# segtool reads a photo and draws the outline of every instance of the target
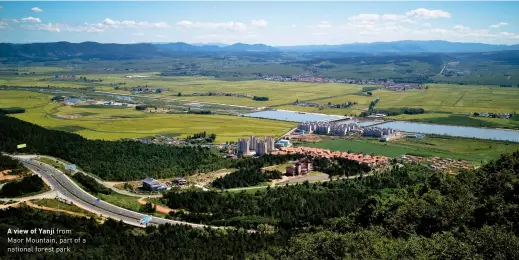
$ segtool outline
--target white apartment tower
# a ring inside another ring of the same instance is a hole
[[[263,155],[267,153],[268,153],[267,142],[264,140],[262,140],[257,143],[256,151],[256,155]]]
[[[254,136],[251,136],[250,139],[250,150],[256,150],[257,144],[259,140],[258,137]]]
[[[249,152],[249,140],[247,139],[242,139],[244,138],[240,139],[239,138],[238,145],[238,151],[237,151],[239,155],[247,155]]]
[[[267,145],[267,152],[270,152],[274,150],[275,146],[275,138],[270,136],[266,136],[268,137],[265,137],[265,141]]]

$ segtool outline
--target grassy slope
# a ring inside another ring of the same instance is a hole
[[[340,151],[350,151],[358,153],[361,152],[367,154],[373,153],[391,157],[397,157],[403,154],[409,154],[429,156],[439,156],[445,158],[462,159],[474,162],[488,161],[496,158],[503,153],[519,150],[519,144],[515,143],[480,140],[461,138],[441,137],[429,136],[423,139],[402,139],[389,142],[381,142],[371,139],[349,140],[325,140],[319,143],[311,144],[304,144],[303,146],[317,147]]]
[[[42,206],[64,210],[79,213],[84,214],[88,216],[95,217],[95,214],[89,212],[78,207],[74,205],[67,204],[53,199],[37,199],[39,200],[34,200],[33,203],[37,205]]]

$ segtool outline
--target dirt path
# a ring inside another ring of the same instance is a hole
[[[165,207],[152,203],[153,206],[156,207],[156,211],[161,213],[168,214],[170,213],[168,212],[176,212],[176,210],[171,209],[167,207]],[[146,204],[147,202],[142,198],[137,200],[142,205]]]
[[[20,202],[16,202],[16,203],[1,205],[0,204],[0,209],[12,207],[18,208],[20,206]]]
[[[6,170],[4,171],[0,171],[0,181],[3,181],[8,180],[8,181],[23,177],[22,175],[9,175],[10,170]]]
[[[68,214],[77,216],[82,217],[86,217],[87,215],[80,213],[64,210],[52,208],[51,207],[41,206],[35,204],[30,201],[26,201],[25,203],[29,206],[35,208],[48,211],[61,212],[67,213]]]

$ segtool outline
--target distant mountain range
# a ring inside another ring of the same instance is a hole
[[[84,59],[135,59],[159,57],[168,57],[192,55],[205,55],[209,53],[233,54],[244,53],[268,53],[293,52],[326,52],[330,54],[337,53],[377,54],[382,53],[442,53],[465,52],[483,52],[519,50],[519,45],[496,45],[476,43],[461,43],[442,41],[399,41],[393,42],[358,43],[338,45],[320,45],[275,47],[263,44],[247,44],[239,43],[228,45],[218,43],[200,44],[190,44],[181,42],[171,43],[108,44],[91,42],[76,43],[62,42],[21,44],[0,43],[0,60],[50,60],[79,58]]]
[[[193,52],[210,51],[239,52],[279,52],[280,50],[274,47],[263,44],[248,44],[238,43],[230,45],[218,44],[219,43],[210,44],[212,43],[204,44],[189,44],[181,42],[175,43],[155,44],[157,47],[174,51],[191,51]]]
[[[338,45],[317,45],[295,46],[279,46],[275,48],[283,51],[310,52],[341,52],[364,53],[414,53],[433,52],[437,53],[444,52],[483,52],[494,51],[515,50],[519,50],[519,44],[515,45],[497,45],[478,43],[466,43],[442,41],[396,41],[394,42],[355,43]]]

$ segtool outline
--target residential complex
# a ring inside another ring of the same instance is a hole
[[[396,132],[396,130],[389,128],[369,127],[365,128],[364,128],[362,132],[362,135],[368,137],[377,137],[375,138],[388,137],[394,135]]]
[[[344,124],[324,122],[305,122],[298,125],[298,130],[307,133],[312,133],[326,135],[330,134],[337,136],[343,136],[350,132],[355,131],[359,131],[362,129],[359,125],[352,123],[348,124]]]
[[[275,141],[274,137],[268,136],[260,139],[259,137],[251,135],[249,139],[242,138],[238,140],[237,153],[240,155],[246,155],[255,154],[260,155],[267,154],[275,149]]]
[[[331,151],[327,149],[316,148],[306,147],[296,147],[292,148],[288,147],[283,147],[278,151],[274,151],[270,153],[273,154],[283,155],[290,154],[300,154],[307,155],[315,157],[319,157],[332,159],[343,158],[356,161],[360,164],[364,164],[372,168],[383,165],[387,164],[389,162],[389,158],[384,156],[373,156],[360,154],[356,154],[345,152],[335,151]]]
[[[427,167],[433,168],[442,171],[444,171],[450,174],[456,174],[453,170],[468,169],[473,168],[468,161],[462,160],[456,160],[449,158],[441,158],[437,156],[428,158],[426,157],[407,155],[403,155],[398,158],[398,162],[413,164],[421,164]]]

